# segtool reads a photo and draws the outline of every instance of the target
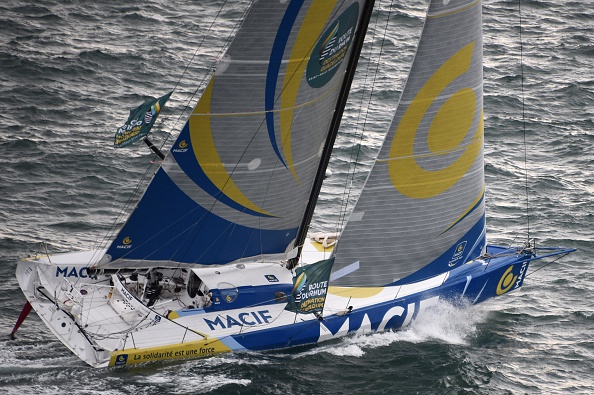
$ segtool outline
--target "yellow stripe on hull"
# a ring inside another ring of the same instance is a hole
[[[348,287],[332,286],[328,286],[328,293],[342,297],[359,298],[368,298],[376,296],[380,294],[385,288],[383,287]]]
[[[114,366],[133,365],[148,362],[167,360],[182,359],[203,357],[233,351],[218,339],[203,339],[205,340],[191,341],[178,344],[138,349],[129,349],[112,352],[109,364],[110,367]]]

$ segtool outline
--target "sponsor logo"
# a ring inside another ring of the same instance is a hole
[[[354,34],[359,12],[359,7],[358,3],[354,3],[343,13],[333,23],[321,36],[312,53],[318,56],[312,55],[309,60],[306,71],[306,76],[308,84],[314,88],[320,88],[327,84],[333,77],[342,63],[346,56]]]
[[[518,276],[514,275],[512,271],[514,266],[510,266],[503,274],[499,281],[498,285],[496,289],[496,294],[501,295],[506,293],[512,290],[520,287],[524,278],[528,264],[528,262],[524,262],[521,267]]]
[[[56,269],[56,277],[61,277],[59,276],[66,277],[87,278],[91,278],[95,279],[97,277],[88,275],[87,267],[73,267],[71,268],[67,266],[63,267],[58,266]]]
[[[270,282],[279,282],[278,278],[276,276],[272,275],[265,275],[265,278]]]
[[[503,274],[499,281],[496,291],[496,295],[501,295],[511,290],[518,276],[514,276],[512,272],[513,266],[510,266]]]
[[[129,354],[120,354],[122,355],[118,355],[116,359],[115,364],[117,366],[121,365],[125,365],[127,363],[128,355]]]
[[[518,278],[516,281],[514,289],[520,287],[524,278],[528,264],[528,262],[524,262],[522,265]]]
[[[508,267],[499,280],[499,284],[497,284],[497,288],[495,291],[498,295],[502,295],[505,293],[521,287],[523,279],[526,274],[526,270],[528,267],[528,262],[524,262],[520,268],[520,272],[516,277],[512,272],[513,266]]]
[[[122,244],[117,246],[117,249],[129,249],[133,246],[131,246],[132,240],[129,238],[131,237],[125,237],[122,242]]]
[[[299,304],[301,301],[301,293],[305,288],[307,284],[307,279],[306,272],[302,272],[296,280],[295,280],[292,292],[296,304]]]
[[[184,153],[188,151],[188,143],[184,140],[183,140],[178,144],[178,148],[173,149],[173,152],[176,153]]]
[[[449,263],[448,264],[449,267],[456,265],[459,260],[463,258],[463,255],[467,241],[462,241],[464,242],[461,242],[456,246],[455,251]]]
[[[120,128],[117,131],[118,134],[122,134],[122,140],[125,140],[136,135],[140,132],[141,127],[143,123],[141,120],[131,120],[131,121]],[[132,133],[128,132],[132,131]]]
[[[271,323],[272,317],[268,309],[255,312],[243,312],[236,315],[218,315],[214,320],[203,318],[204,322],[209,326],[210,330],[223,329],[227,329],[236,326],[241,327],[245,325],[251,326],[266,323]]]
[[[124,297],[130,301],[134,299],[133,297],[128,290],[123,287],[118,288],[119,291],[122,295]]]

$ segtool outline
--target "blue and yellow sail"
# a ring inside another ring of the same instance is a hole
[[[484,195],[482,34],[480,1],[472,0],[445,1],[432,0],[414,61],[393,120],[375,164],[335,250],[337,271],[359,260],[360,269],[336,281],[340,285],[374,286],[419,281],[453,269],[483,253],[486,244]]]
[[[360,10],[365,1],[309,0],[259,1],[254,3],[188,120],[134,211],[107,251],[113,266],[145,266],[183,263],[222,264],[246,257],[284,253],[291,248],[302,220],[320,162],[319,153],[327,138],[352,47],[352,37],[360,18]]]

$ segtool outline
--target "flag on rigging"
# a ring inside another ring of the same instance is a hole
[[[173,92],[169,92],[169,93],[158,98],[147,101],[135,109],[131,110],[129,117],[125,124],[116,131],[114,145],[117,148],[124,147],[135,142],[148,135],[161,110]]]
[[[330,275],[334,261],[334,256],[332,258],[301,267],[297,268],[293,280],[293,287],[292,294],[285,309],[293,312],[305,314],[322,312],[325,302]]]

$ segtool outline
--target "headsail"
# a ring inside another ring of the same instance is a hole
[[[291,249],[306,206],[320,161],[320,152],[327,138],[332,116],[336,109],[353,38],[365,1],[294,0],[290,1],[255,1],[189,119],[138,205],[107,251],[112,260],[109,266],[137,266],[170,265],[175,263],[222,264],[242,258],[264,254],[279,254]]]
[[[360,261],[360,269],[338,280],[336,284],[374,286],[404,281],[416,281],[447,271],[480,254],[485,246],[485,226],[483,148],[482,37],[481,0],[432,0],[415,58],[395,116],[373,169],[337,246],[335,269],[340,269],[356,261]]]

